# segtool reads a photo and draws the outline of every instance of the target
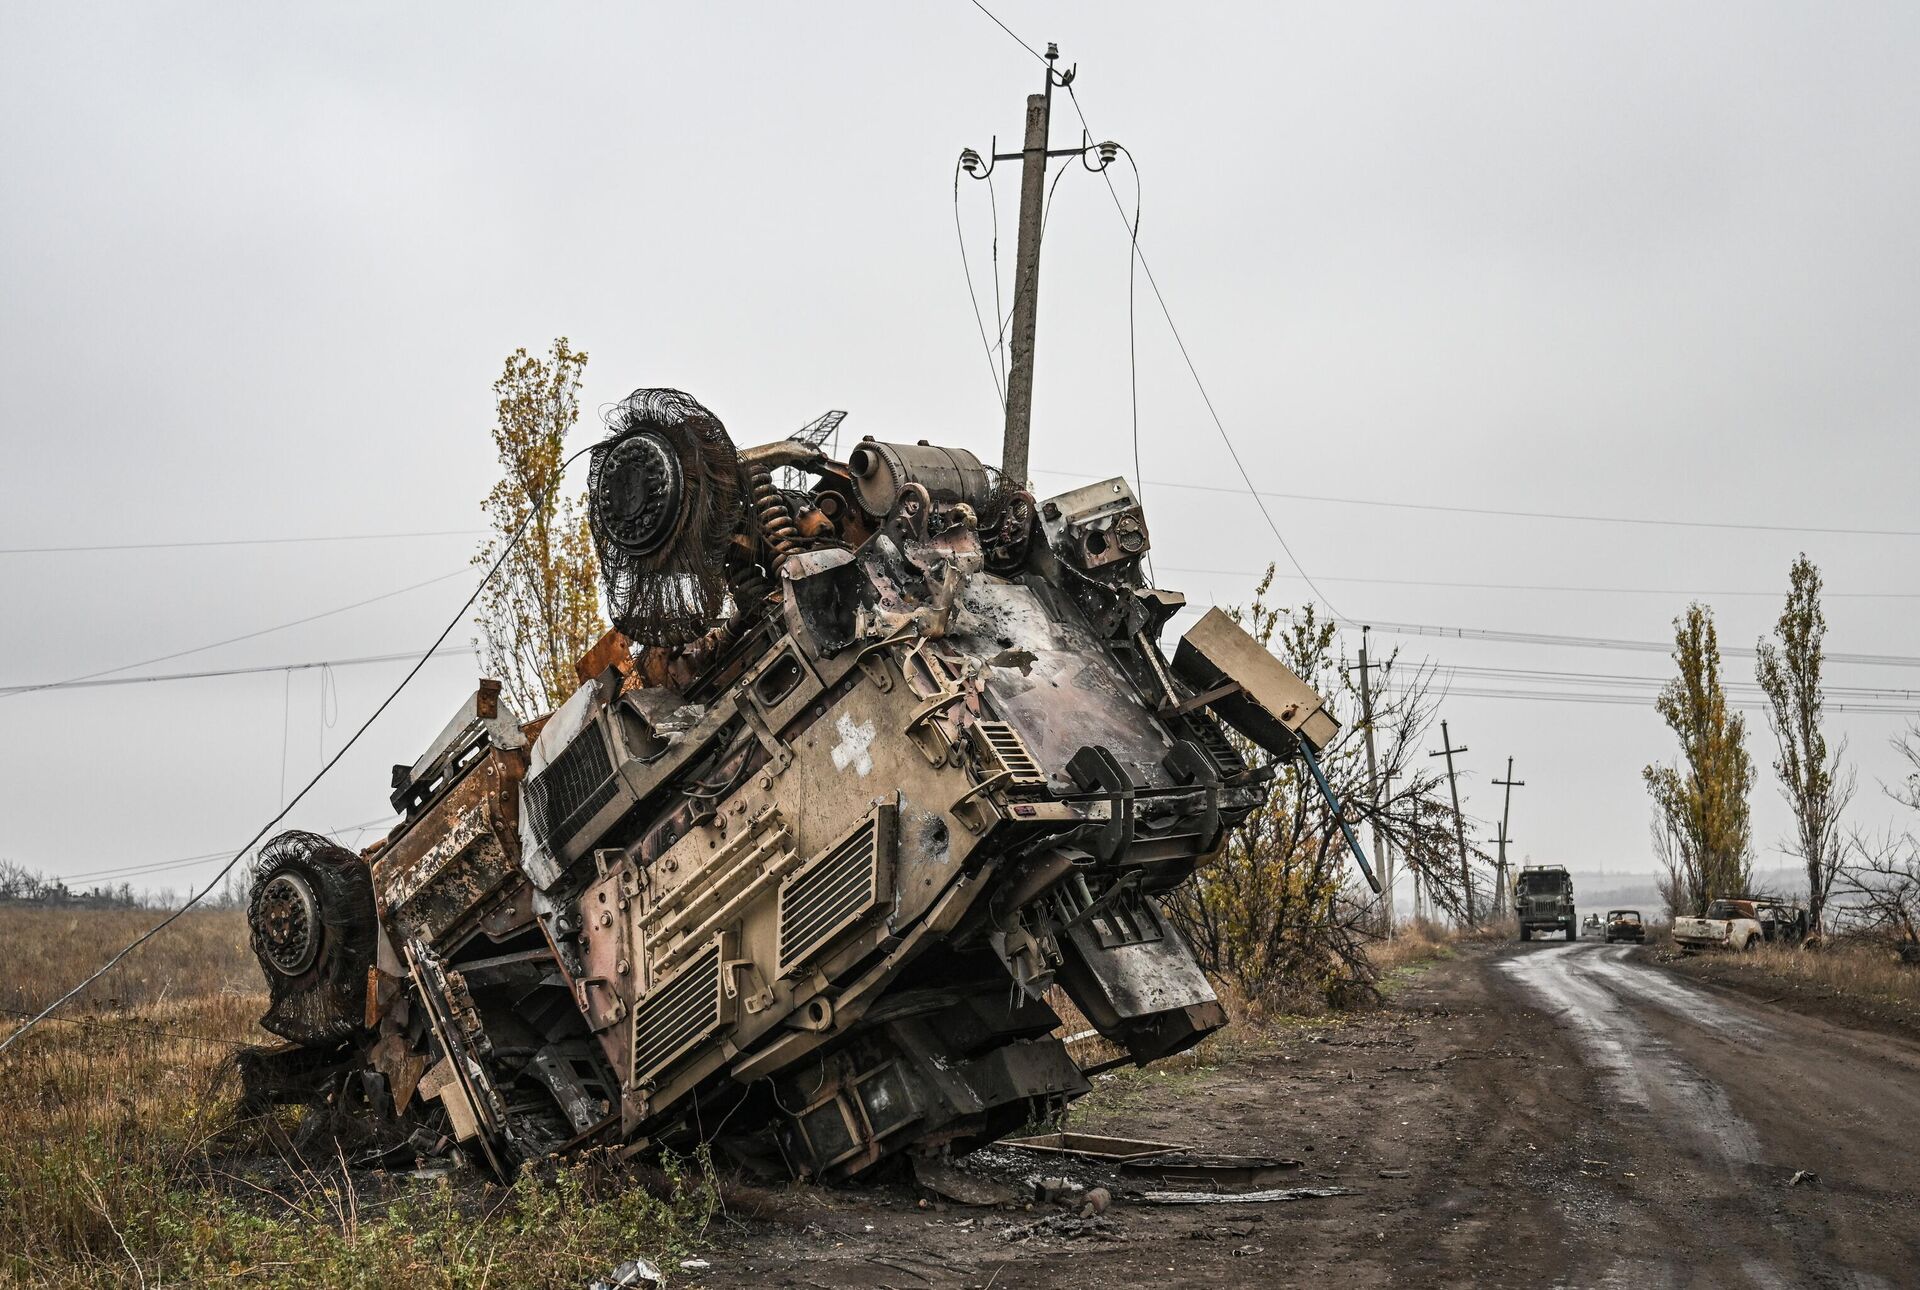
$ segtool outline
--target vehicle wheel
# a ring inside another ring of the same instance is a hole
[[[1520,929],[1520,940],[1527,943],[1531,938],[1531,929],[1523,924]]]
[[[272,1004],[261,1024],[275,1034],[307,1046],[325,1046],[346,1039],[361,1029],[368,967],[374,963],[377,917],[368,866],[358,856],[317,835],[297,831],[280,834],[262,847],[256,861],[248,911],[251,944],[266,979]]]
[[[1747,938],[1743,945],[1742,950],[1749,953],[1754,951],[1759,941],[1758,937],[1750,934]]]

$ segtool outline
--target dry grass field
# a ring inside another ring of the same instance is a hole
[[[647,1255],[674,1272],[677,1258],[698,1248],[720,1208],[719,1192],[704,1170],[672,1167],[642,1176],[602,1160],[529,1173],[507,1189],[467,1176],[428,1182],[348,1171],[340,1161],[300,1161],[286,1147],[289,1121],[242,1118],[231,1058],[241,1046],[272,1041],[255,1023],[266,1003],[239,911],[192,912],[0,1058],[0,1286],[246,1286],[580,1287],[627,1257]],[[11,1034],[21,1016],[42,1007],[160,916],[149,911],[0,908],[0,1035]],[[1154,1082],[1188,1080],[1306,1020],[1227,998],[1235,1024],[1192,1051],[1151,1068]],[[1383,990],[1448,952],[1440,936],[1416,929],[1373,951]],[[1121,1070],[1074,1114],[1081,1123],[1108,1118],[1162,1085],[1142,1083],[1149,1073]],[[1098,1039],[1074,1045],[1082,1064],[1115,1055]],[[1062,998],[1069,1033],[1086,1025]]]
[[[140,1008],[174,999],[257,992],[261,985],[258,968],[248,947],[244,912],[237,910],[191,910],[162,935],[136,951],[71,1005],[81,1011]],[[0,967],[0,1010],[37,1011],[164,915],[137,909],[64,909],[0,904],[0,945],[5,947]]]
[[[562,1287],[575,1290],[627,1258],[642,1254],[665,1264],[696,1247],[719,1199],[705,1172],[667,1168],[635,1186],[632,1172],[598,1160],[528,1174],[506,1189],[469,1177],[425,1182],[348,1172],[340,1162],[297,1160],[286,1146],[286,1121],[241,1118],[231,1057],[239,1047],[272,1039],[254,1024],[266,1003],[238,911],[189,914],[129,959],[74,1005],[0,1055],[0,1286]],[[19,1013],[42,1007],[160,915],[144,911],[0,908],[0,1036],[13,1033]]]

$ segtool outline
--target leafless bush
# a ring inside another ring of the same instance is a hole
[[[1372,995],[1375,975],[1365,947],[1379,933],[1380,905],[1353,877],[1345,834],[1306,766],[1298,761],[1277,765],[1266,799],[1168,903],[1168,911],[1209,972],[1232,982],[1249,997],[1266,1001],[1317,996],[1337,1004]],[[1375,826],[1405,869],[1419,874],[1435,907],[1465,920],[1467,910],[1452,808],[1441,797],[1442,778],[1429,768],[1423,745],[1436,715],[1429,668],[1385,660],[1373,707],[1379,782],[1391,786],[1376,809],[1371,805],[1359,694],[1334,623],[1321,617],[1310,603],[1298,611],[1269,604],[1271,567],[1247,609],[1234,611],[1236,619],[1324,697],[1341,721],[1341,733],[1320,755],[1321,765],[1358,836]],[[1243,740],[1237,743],[1251,763],[1264,756]]]
[[[1875,839],[1855,833],[1834,883],[1834,898],[1829,920],[1841,928],[1920,945],[1920,840],[1911,826],[1905,829],[1891,829]],[[1893,746],[1907,764],[1907,773],[1900,779],[1883,786],[1887,796],[1910,811],[1920,814],[1920,723],[1893,740]]]

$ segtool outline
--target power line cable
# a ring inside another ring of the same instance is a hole
[[[1047,60],[1034,47],[1025,41],[988,9],[978,0],[971,0],[975,7],[1018,44],[1037,60],[1045,64]]]
[[[1673,678],[1647,675],[1548,670],[1445,663],[1434,665],[1434,670],[1441,675],[1461,675],[1522,681],[1568,683],[1601,687],[1636,687],[1657,691],[1672,683]],[[1920,703],[1920,690],[1862,686],[1822,685],[1822,695]],[[1758,683],[1731,679],[1722,682],[1723,689],[1733,693],[1762,695],[1766,692]]]
[[[14,687],[0,687],[0,699],[15,693],[57,691],[219,678],[279,672],[372,665],[406,660],[419,657],[415,651],[400,652],[344,658],[234,667],[199,671],[119,677],[94,678]],[[467,646],[434,650],[427,658],[469,657],[472,652]]]
[[[1140,448],[1136,311],[1136,269],[1138,261],[1138,244],[1143,202],[1143,184],[1137,162],[1129,150],[1117,144],[1117,150],[1126,156],[1136,182],[1136,204],[1129,234],[1128,277],[1127,285],[1128,305],[1127,315],[1131,440],[1135,479],[1134,486],[1136,498],[1143,508],[1145,504]],[[1149,580],[1158,583],[1150,546],[1146,556]]]
[[[178,1031],[127,1017],[105,1017],[75,1018],[58,1017],[50,1019],[62,1024],[84,1028],[92,1027],[104,1031],[141,1033],[160,1038],[168,1038],[239,1049],[254,1047],[253,1041],[239,1041]],[[0,1014],[18,1019],[28,1018],[31,1014],[25,1010],[0,1007]]]
[[[1185,363],[1229,454],[1274,537],[1292,565],[1335,618],[1346,618],[1315,583],[1293,552],[1253,483],[1214,405],[1147,261],[1138,244],[1136,227],[1129,230],[1131,251],[1148,280]],[[1050,68],[1045,57],[1003,22],[979,0],[969,0],[976,8],[1031,55]],[[1127,224],[1127,215],[1110,178],[1104,166],[1100,172],[1123,224]],[[1094,136],[1071,82],[1064,86],[1088,137]]]
[[[959,191],[959,179],[964,163],[957,159],[954,174],[953,194],[956,234],[968,292],[983,350],[989,365],[997,399],[1005,410],[1006,396],[1002,385],[999,365],[994,356],[994,349],[987,339],[977,296],[971,276],[960,212]],[[995,288],[997,293],[998,283],[996,267]]]
[[[1920,536],[1920,530],[1814,526],[1677,519],[1566,512],[1533,511],[1412,502],[1262,490],[1260,496],[1276,500],[1414,510],[1508,518],[1754,532],[1804,533],[1826,535],[1911,538]],[[1156,479],[1156,486],[1170,489],[1238,495],[1246,490],[1225,486]],[[1101,475],[1035,467],[1032,473],[1084,479],[1099,479]]]
[[[998,252],[999,236],[997,194],[993,184],[990,165],[985,177],[988,188],[991,219],[991,233],[990,254],[994,291],[994,311],[997,319],[1002,320],[1010,317],[1010,311],[1003,312],[1001,285],[998,266]],[[1003,392],[1009,382],[1008,357],[1005,345],[1005,322],[1001,321],[996,337],[995,348],[999,358],[1000,385]]]
[[[456,614],[449,620],[431,646],[424,652],[390,693],[289,803],[281,807],[199,892],[149,930],[134,939],[86,977],[0,1042],[0,1054],[48,1017],[210,894],[267,832],[282,821],[345,756],[425,666],[468,613],[519,542],[533,516],[542,510],[546,498],[536,496],[509,540]],[[591,449],[589,445],[565,460],[556,475],[556,482],[572,462]]]
[[[386,533],[253,538],[76,545],[0,547],[0,556],[233,547],[244,546],[377,541],[459,536],[470,537],[482,535],[485,530],[443,530]]]
[[[294,620],[205,644],[53,682],[22,686],[0,687],[0,699],[44,689],[67,688],[134,668],[160,663],[256,638],[347,612],[447,581],[467,573],[470,565],[418,583]]]
[[[224,848],[203,853],[161,861],[152,861],[67,875],[49,875],[53,880],[67,883],[82,882],[115,881],[144,874],[170,871],[190,867],[230,855],[232,848]],[[376,826],[391,824],[395,817],[390,814],[375,819],[333,829],[334,833],[359,833]]]
[[[1181,334],[1149,263],[1139,245],[1136,231],[1131,240],[1131,250],[1148,282],[1191,377],[1240,477],[1276,541],[1294,569],[1335,618],[1352,622],[1314,581],[1295,554],[1267,507],[1265,500],[1255,485],[1207,390]],[[1094,137],[1073,85],[1064,87],[1089,138]],[[1128,217],[1110,178],[1103,167],[1101,174],[1124,226]]]
[[[1636,707],[1653,711],[1652,698],[1637,695],[1470,687],[1449,687],[1446,696],[1579,704],[1593,704]],[[1920,716],[1920,705],[1897,705],[1845,702],[1831,702],[1826,705],[1828,711],[1841,714],[1890,716],[1908,718]],[[1729,708],[1745,711],[1765,711],[1768,705],[1762,700],[1729,697]]]
[[[1663,596],[1696,599],[1723,597],[1759,597],[1784,599],[1784,592],[1777,590],[1716,590],[1696,591],[1677,588],[1648,588],[1452,581],[1412,578],[1378,578],[1352,577],[1322,574],[1322,581],[1335,583],[1528,592],[1563,592],[1570,593]],[[1822,589],[1822,597],[1853,599],[1920,599],[1920,592],[1833,592]],[[1265,571],[1169,566],[1170,573],[1257,578]]]
[[[1560,635],[1411,623],[1396,623],[1373,620],[1368,625],[1376,631],[1392,634],[1556,647],[1639,651],[1670,654],[1674,647],[1672,642],[1643,641],[1613,638]],[[1823,657],[1828,662],[1867,666],[1920,667],[1920,657],[1884,654],[1826,652]],[[1725,657],[1755,658],[1757,651],[1748,647],[1722,645],[1719,652]]]

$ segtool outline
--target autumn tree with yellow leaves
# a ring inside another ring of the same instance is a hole
[[[1744,894],[1751,881],[1752,859],[1749,793],[1755,776],[1746,746],[1744,718],[1732,709],[1723,684],[1716,627],[1709,607],[1695,602],[1676,620],[1673,658],[1678,672],[1657,697],[1656,708],[1680,741],[1680,756],[1674,765],[1648,765],[1642,773],[1655,805],[1655,841],[1668,874],[1661,888],[1670,913],[1700,915],[1714,898]]]
[[[544,358],[516,348],[493,385],[497,415],[492,434],[503,474],[482,504],[491,533],[473,563],[490,567],[516,533],[524,532],[481,597],[477,616],[486,663],[522,719],[553,711],[578,685],[573,663],[607,630],[600,610],[598,570],[589,528],[586,493],[564,494],[565,438],[577,421],[580,376],[589,358],[561,336]]]

